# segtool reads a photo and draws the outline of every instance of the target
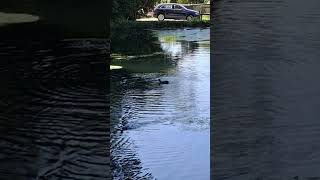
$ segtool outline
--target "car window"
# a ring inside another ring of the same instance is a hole
[[[163,5],[159,8],[172,9],[172,5]]]
[[[176,5],[175,4],[174,9],[182,9],[182,6]]]

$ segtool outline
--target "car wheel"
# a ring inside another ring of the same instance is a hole
[[[165,18],[166,17],[162,14],[159,14],[157,18],[158,18],[159,21],[163,21]]]
[[[189,15],[189,17],[188,15],[186,19],[189,21],[193,20],[193,16],[191,15]]]

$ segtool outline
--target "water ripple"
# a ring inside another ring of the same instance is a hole
[[[215,24],[213,28],[212,38],[214,46],[212,70],[214,70],[212,103],[213,107],[212,114],[215,119],[210,126],[214,136],[212,150],[214,159],[211,171],[215,179],[293,179],[296,175],[303,179],[320,176],[314,170],[319,168],[320,159],[316,157],[319,147],[314,142],[318,141],[317,135],[319,130],[318,116],[319,88],[317,81],[319,71],[317,70],[319,53],[320,37],[318,31],[320,23],[317,9],[319,5],[318,1],[312,0],[307,3],[296,0],[286,0],[272,1],[266,0],[256,1],[252,0],[236,1],[226,1],[216,2],[213,14]]]
[[[35,40],[23,43],[19,40],[5,40],[0,47],[0,58],[5,60],[1,62],[0,78],[3,83],[0,89],[0,104],[2,111],[0,117],[1,146],[0,160],[0,173],[2,179],[106,179],[110,178],[108,173],[110,165],[107,152],[108,130],[107,114],[106,109],[107,105],[105,81],[104,73],[98,73],[96,67],[106,63],[106,55],[105,47],[108,41],[101,39],[66,39],[52,42],[40,42]]]

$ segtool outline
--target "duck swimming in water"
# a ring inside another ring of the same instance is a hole
[[[159,79],[158,78],[159,84],[169,84],[169,81],[162,81]]]

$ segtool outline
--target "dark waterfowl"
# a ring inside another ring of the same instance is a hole
[[[169,81],[162,81],[159,79],[158,78],[159,84],[169,84]]]

